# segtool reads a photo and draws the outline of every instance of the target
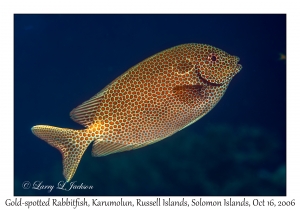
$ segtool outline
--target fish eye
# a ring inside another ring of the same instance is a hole
[[[208,56],[208,61],[215,63],[218,59],[218,55],[213,52],[211,52]]]

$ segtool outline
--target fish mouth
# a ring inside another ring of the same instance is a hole
[[[210,82],[204,78],[203,78],[199,72],[197,72],[197,74],[198,78],[206,84],[210,86],[220,86],[224,85],[221,83],[222,84],[214,83]]]
[[[240,58],[236,56],[235,55],[236,61],[236,73],[238,73],[242,68],[242,66],[243,65],[239,64]]]
[[[240,72],[241,68],[242,70],[242,65],[238,63],[237,62],[235,74],[238,74],[236,73]]]

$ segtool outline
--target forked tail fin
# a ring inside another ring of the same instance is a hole
[[[63,160],[63,174],[67,182],[71,180],[75,173],[82,156],[88,146],[92,141],[90,138],[87,139],[83,137],[84,130],[75,130],[44,125],[33,126],[31,130],[35,135],[48,143],[52,146],[56,148],[61,152]]]

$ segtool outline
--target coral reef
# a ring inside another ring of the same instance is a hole
[[[231,195],[255,196],[286,195],[286,177],[285,154],[279,155],[281,147],[286,143],[275,134],[257,127],[242,126],[236,127],[228,125],[210,125],[193,132],[194,125],[160,142],[141,149],[107,156],[100,158],[95,158],[90,155],[91,147],[85,154],[79,166],[77,173],[72,181],[94,186],[93,190],[73,190],[69,191],[53,190],[50,194],[45,190],[26,190],[22,189],[20,178],[15,179],[15,195],[116,195],[192,195],[196,196]],[[52,169],[38,173],[33,174],[30,181],[43,180],[44,184],[51,184],[56,185],[59,181],[63,180],[61,163],[57,163]]]

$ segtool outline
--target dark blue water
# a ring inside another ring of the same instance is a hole
[[[249,195],[286,195],[286,61],[279,59],[281,53],[286,54],[286,15],[15,15],[14,20],[14,179],[14,195],[21,195]],[[32,126],[41,124],[78,129],[84,128],[69,118],[69,112],[78,105],[93,96],[110,82],[129,68],[146,58],[160,51],[176,45],[190,42],[210,44],[239,57],[243,68],[233,79],[225,95],[213,110],[195,124],[160,142],[137,150],[97,158],[91,157],[91,146],[87,149],[73,179],[78,184],[93,185],[93,190],[74,190],[66,191],[55,189],[51,191],[22,188],[22,183],[28,180],[31,184],[37,181],[42,181],[44,185],[54,185],[63,180],[61,157],[59,151],[33,135],[30,130]]]

